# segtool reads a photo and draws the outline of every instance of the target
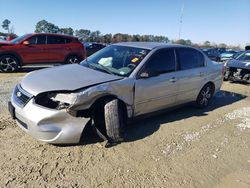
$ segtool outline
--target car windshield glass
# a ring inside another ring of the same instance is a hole
[[[145,57],[149,52],[150,50],[138,48],[130,47],[115,45],[111,45],[101,50],[89,57],[81,63],[81,65],[90,68],[100,71],[105,72],[109,74],[113,74],[125,77],[129,75],[138,65]]]
[[[29,35],[31,34],[26,34],[24,35],[23,35],[14,39],[10,41],[11,43],[16,44],[20,42],[24,39]]]
[[[250,61],[250,52],[247,52],[243,53],[235,59],[245,61]]]

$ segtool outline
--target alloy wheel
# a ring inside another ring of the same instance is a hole
[[[0,62],[0,69],[4,72],[13,72],[17,69],[18,65],[18,64],[15,58],[9,57],[5,57],[1,59]]]
[[[78,58],[74,57],[70,58],[69,57],[68,63],[71,64],[78,64],[79,62]]]
[[[210,86],[209,85],[205,87],[201,92],[201,96],[200,101],[199,100],[200,105],[207,106],[210,99],[211,99],[212,95],[212,90]]]

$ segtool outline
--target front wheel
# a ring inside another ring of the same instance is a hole
[[[124,137],[124,129],[126,121],[125,111],[121,103],[117,98],[106,103],[104,107],[104,114],[106,130],[108,136],[111,140],[109,141],[114,142],[118,142],[123,141]]]
[[[201,90],[196,100],[196,103],[197,107],[202,108],[204,108],[208,106],[211,99],[214,93],[214,86],[211,84],[206,84]]]
[[[68,64],[79,64],[80,62],[79,58],[76,56],[71,56],[68,58],[67,59],[65,63]]]
[[[18,70],[19,63],[17,59],[18,58],[13,57],[15,56],[7,55],[3,55],[5,56],[1,56],[0,59],[0,70],[3,72],[9,73],[10,72],[14,72]]]

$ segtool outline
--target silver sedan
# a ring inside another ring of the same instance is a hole
[[[209,103],[212,97],[221,88],[223,77],[223,66],[210,60],[200,51],[191,47],[161,43],[150,43],[128,42],[115,44],[107,47],[94,54],[79,64],[67,65],[35,71],[27,74],[21,82],[14,90],[9,107],[9,111],[20,127],[29,134],[40,141],[57,144],[75,143],[79,142],[83,131],[87,124],[92,124],[100,135],[106,138],[110,142],[119,142],[123,140],[124,128],[128,119],[187,103],[191,102],[195,103],[197,107],[202,108],[206,107]]]

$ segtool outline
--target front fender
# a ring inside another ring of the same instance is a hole
[[[71,105],[69,108],[76,111],[90,108],[93,103],[101,97],[108,96],[112,95],[121,100],[126,104],[130,106],[134,106],[134,85],[135,83],[133,78],[128,78],[120,80],[109,82],[94,86],[84,90],[80,91],[76,94],[75,100]]]

